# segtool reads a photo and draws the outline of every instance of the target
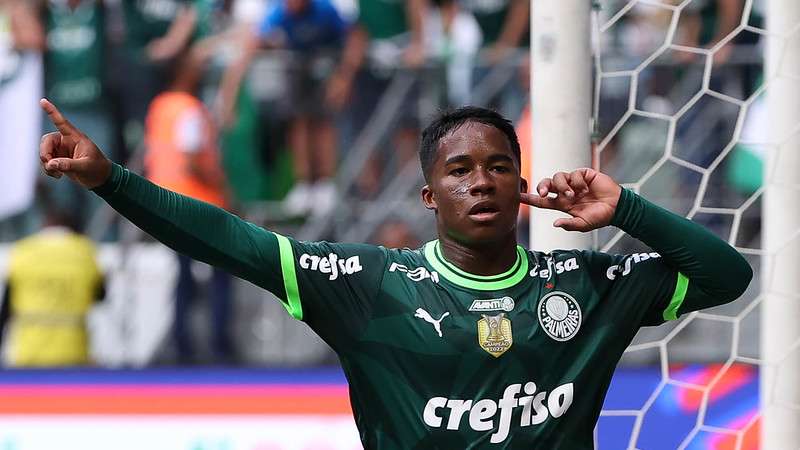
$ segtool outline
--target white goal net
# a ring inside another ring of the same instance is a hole
[[[800,70],[800,3],[796,0],[625,0],[596,1],[593,21],[596,155],[601,169],[654,202],[706,226],[745,255],[757,274],[748,291],[737,301],[714,309],[690,314],[673,323],[642,330],[623,358],[623,365],[660,366],[660,379],[646,386],[647,395],[630,404],[606,405],[596,431],[597,449],[771,449],[799,449],[800,402],[798,398],[800,339],[800,266],[797,240],[800,235],[800,200],[797,180],[800,145]],[[596,247],[614,253],[629,253],[645,249],[621,232],[610,230],[596,234]]]

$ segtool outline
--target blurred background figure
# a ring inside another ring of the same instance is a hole
[[[286,113],[289,118],[288,143],[291,149],[295,184],[284,200],[284,210],[291,216],[301,216],[311,213],[324,216],[335,206],[336,194],[334,179],[337,160],[337,135],[330,108],[325,105],[324,98],[325,81],[330,75],[341,50],[347,26],[333,5],[327,0],[283,0],[276,3],[264,18],[256,33],[251,33],[242,56],[230,66],[221,83],[220,92],[220,119],[224,125],[231,123],[234,105],[240,85],[247,69],[259,49],[290,49],[287,77],[288,83],[285,101]]]
[[[681,29],[682,27],[681,45],[698,48],[711,48],[730,34],[740,23],[742,16],[742,9],[744,5],[744,0],[697,0],[688,5],[687,13],[682,16]],[[724,63],[731,56],[732,46],[724,46],[715,55],[715,62]],[[690,53],[681,54],[688,60],[694,59],[694,55]],[[761,26],[759,22],[752,25]]]
[[[223,208],[229,206],[226,197],[225,178],[220,166],[216,127],[210,113],[197,96],[196,92],[202,75],[202,63],[189,52],[184,52],[177,64],[172,83],[166,91],[158,95],[152,102],[147,113],[145,135],[145,172],[149,180],[163,187],[188,196]],[[228,363],[234,360],[234,351],[229,331],[231,315],[231,275],[215,267],[211,274],[208,292],[212,306],[212,352],[215,363]],[[182,363],[194,363],[196,355],[192,341],[189,317],[193,300],[199,294],[192,268],[192,259],[178,253],[179,270],[176,291],[173,331],[178,361]]]
[[[239,65],[241,73],[233,69],[248,51],[254,34],[267,9],[267,2],[260,0],[201,1],[197,38],[192,44],[192,53],[207,64],[199,92],[200,97],[212,112],[220,132],[219,143],[222,156],[222,165],[226,174],[231,197],[238,202],[253,202],[282,197],[288,189],[286,180],[292,175],[283,169],[283,164],[275,164],[278,155],[282,156],[285,121],[278,107],[265,99],[264,91],[273,91],[275,97],[282,97],[286,90],[279,73],[271,73],[266,77],[254,76],[248,68],[248,63]],[[265,56],[263,51],[256,60],[262,62]]]
[[[63,105],[72,122],[83,129],[103,148],[110,148],[110,158],[117,160],[113,136],[114,123],[111,119],[109,106],[106,100],[106,84],[105,75],[107,68],[106,51],[106,10],[101,0],[48,0],[42,13],[45,36],[45,96],[55,102]],[[63,183],[47,178],[45,183],[49,192],[48,196],[56,203],[74,212],[80,223],[86,223],[100,202],[94,195],[78,188],[71,183]],[[56,130],[49,122],[45,121],[46,133]]]
[[[93,242],[76,231],[74,217],[56,205],[49,206],[45,220],[45,227],[35,234],[17,242],[10,251],[8,277],[0,311],[0,335],[4,342],[4,359],[10,367],[51,367],[85,365],[91,363],[89,355],[89,338],[86,326],[87,317],[93,305],[105,297],[104,280],[99,267]]]
[[[170,73],[176,58],[204,28],[198,26],[198,8],[205,5],[203,0],[120,0],[115,6],[113,17],[115,21],[110,31],[109,90],[113,101],[115,120],[118,126],[118,144],[125,149],[125,156],[131,155],[142,142],[144,119],[151,100],[164,89],[171,78]]]
[[[530,0],[464,0],[464,7],[473,14],[480,28],[483,39],[480,49],[480,62],[473,77],[473,96],[469,102],[487,105],[496,109],[507,117],[519,117],[526,100],[524,88],[520,85],[514,69],[521,55],[519,50],[527,51],[529,44]]]
[[[390,218],[380,225],[371,241],[379,245],[382,245],[388,248],[408,248],[415,249],[420,247],[422,243],[417,233],[409,226],[407,222],[397,218]]]
[[[463,8],[457,0],[435,0],[431,3],[435,6],[426,17],[425,26],[425,47],[434,64],[443,66],[445,81],[445,92],[441,104],[455,107],[469,104],[471,96],[473,71],[483,37],[479,26],[473,14]]]
[[[36,229],[36,221],[28,211],[33,203],[38,162],[35,154],[41,132],[41,112],[36,110],[36,102],[42,93],[42,68],[41,51],[44,46],[43,33],[35,11],[26,0],[0,0],[0,118],[0,133],[6,141],[0,155],[0,165],[6,173],[0,179],[0,239],[15,239]]]
[[[426,0],[410,0],[403,2],[391,0],[358,0],[358,18],[348,33],[341,60],[328,82],[326,97],[327,104],[333,111],[342,111],[352,101],[350,112],[351,125],[354,133],[360,132],[377,111],[377,107],[385,93],[390,90],[394,83],[407,83],[411,85],[399,96],[403,99],[397,106],[396,131],[387,144],[379,144],[385,150],[373,152],[367,160],[359,177],[357,189],[362,197],[370,198],[376,195],[387,178],[383,174],[401,170],[406,164],[416,161],[420,114],[420,85],[416,79],[418,70],[425,61],[425,55],[423,23],[428,10]],[[359,88],[353,93],[354,85]]]

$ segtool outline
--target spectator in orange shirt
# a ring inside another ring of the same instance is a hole
[[[202,65],[199,58],[188,52],[177,65],[173,81],[169,89],[156,97],[149,106],[145,126],[145,143],[147,148],[145,167],[148,178],[161,186],[199,200],[221,207],[227,207],[224,175],[220,166],[216,127],[208,110],[194,93],[201,79]],[[212,301],[213,355],[216,363],[227,363],[233,359],[233,349],[228,326],[231,314],[231,304],[230,300],[231,280],[230,275],[214,267],[209,292]],[[176,289],[176,300],[173,332],[177,348],[179,362],[187,363],[195,362],[195,354],[190,336],[188,317],[196,283],[192,274],[190,257],[178,254],[179,274]]]

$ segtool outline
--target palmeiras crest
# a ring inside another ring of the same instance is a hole
[[[513,344],[513,339],[511,321],[505,317],[505,313],[501,313],[493,316],[482,314],[482,318],[477,321],[477,333],[479,346],[493,356],[498,357],[507,351]]]
[[[545,331],[548,336],[557,341],[567,341],[573,338],[579,331],[582,321],[582,313],[578,302],[570,295],[564,292],[556,291],[548,294],[540,299],[537,309],[537,314],[541,328]]]

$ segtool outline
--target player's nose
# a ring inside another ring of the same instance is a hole
[[[494,193],[496,187],[495,180],[487,170],[483,168],[476,168],[473,172],[470,187],[470,194],[475,195]]]

